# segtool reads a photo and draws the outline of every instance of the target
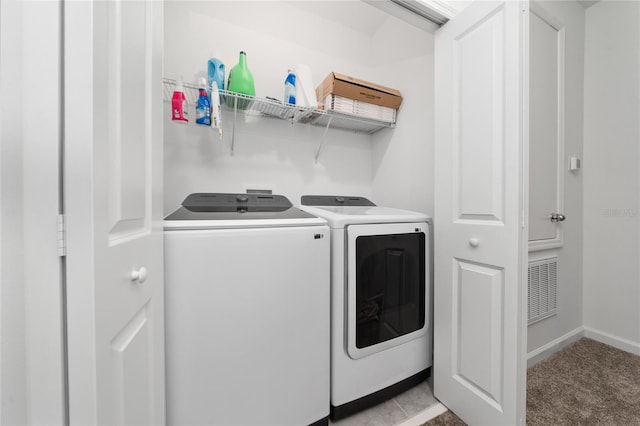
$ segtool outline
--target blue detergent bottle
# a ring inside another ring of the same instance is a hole
[[[221,60],[216,57],[212,57],[208,60],[207,83],[207,87],[211,87],[211,83],[214,81],[216,82],[217,86],[220,91],[225,90],[225,65]]]
[[[288,73],[284,83],[285,87],[284,92],[284,103],[294,105],[296,104],[296,76],[294,72],[290,69]]]
[[[211,105],[208,96],[207,91],[205,86],[206,82],[203,77],[200,82],[199,92],[199,96],[197,101],[196,110],[196,124],[211,126]]]

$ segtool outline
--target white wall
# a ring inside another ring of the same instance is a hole
[[[573,331],[580,332],[582,325],[582,277],[583,177],[582,172],[570,173],[565,165],[562,171],[564,179],[564,212],[567,218],[561,225],[564,233],[564,242],[562,247],[558,249],[530,252],[530,261],[558,255],[558,291],[557,296],[558,314],[532,325],[528,329],[528,350],[530,354]],[[584,39],[585,11],[576,1],[544,1],[535,4],[564,26],[565,35],[564,142],[564,152],[563,163],[567,164],[569,156],[583,157],[583,93]],[[532,121],[531,126],[537,125]]]
[[[298,204],[300,195],[313,193],[376,196],[374,201],[427,210],[432,204],[432,178],[428,167],[409,177],[405,162],[416,163],[416,158],[430,152],[431,140],[429,101],[419,99],[432,92],[432,72],[429,68],[432,45],[431,36],[362,2],[311,1],[307,2],[165,2],[165,76],[172,78],[182,75],[186,81],[195,81],[205,75],[207,58],[214,53],[223,59],[228,70],[236,64],[239,50],[247,51],[248,65],[254,75],[257,96],[282,98],[284,80],[288,67],[301,62],[310,65],[316,86],[331,70],[400,89],[406,101],[399,112],[397,129],[384,129],[373,137],[330,128],[318,164],[313,161],[324,128],[271,119],[239,116],[235,134],[235,154],[230,155],[232,114],[223,112],[224,138],[222,142],[210,129],[196,127],[194,123],[184,126],[171,123],[167,102],[165,111],[165,214],[173,211],[189,192],[241,192],[248,187],[269,186]],[[393,184],[403,187],[400,198],[390,189]],[[408,65],[415,67],[408,73]]]
[[[373,69],[381,79],[390,76],[395,76],[394,85],[403,95],[403,103],[398,114],[399,123],[393,132],[379,132],[373,136],[373,198],[378,204],[418,211],[433,215],[434,179],[434,154],[434,58],[433,54],[434,42],[433,35],[395,20],[388,20],[380,28],[373,39],[378,52],[385,52],[384,59],[375,63]]]
[[[640,212],[640,172],[640,130],[639,126],[640,108],[640,3],[625,1],[602,1],[587,9],[586,16],[584,177],[584,324],[588,335],[640,354]]]

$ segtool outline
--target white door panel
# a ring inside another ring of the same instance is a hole
[[[146,134],[146,106],[150,105],[152,92],[146,89],[147,81],[151,81],[151,67],[146,66],[147,59],[143,53],[146,45],[146,6],[144,2],[126,1],[107,2],[107,30],[110,35],[107,57],[107,78],[109,90],[107,102],[109,161],[109,199],[110,240],[118,239],[124,234],[148,232],[150,224],[145,196],[146,190],[147,172],[150,168]]]
[[[502,221],[504,213],[503,166],[502,158],[503,144],[502,114],[503,84],[503,53],[504,29],[502,24],[504,11],[496,8],[493,14],[458,36],[453,44],[453,82],[453,109],[457,112],[453,118],[454,168],[454,188],[457,204],[454,210],[456,218],[460,220],[477,220]],[[471,98],[478,102],[467,102]]]
[[[164,300],[162,228],[162,101],[160,95],[162,63],[162,4],[150,1],[70,2],[65,5],[65,190],[68,222],[68,301],[69,415],[71,424],[92,424],[147,425],[164,423]],[[132,272],[140,272],[143,267],[147,271],[136,280],[132,278]]]
[[[453,338],[459,351],[454,352],[453,371],[459,382],[474,391],[482,398],[498,408],[502,400],[502,374],[501,367],[502,363],[501,352],[495,349],[502,347],[503,331],[501,322],[503,313],[504,271],[495,267],[463,261],[455,261],[453,276],[454,286],[452,290],[454,299],[460,300],[455,306],[457,311],[453,316]]]
[[[513,425],[524,422],[526,316],[524,287],[526,244],[524,213],[526,198],[526,77],[523,67],[527,59],[528,1],[518,2],[475,2],[440,29],[436,35],[436,165],[435,217],[434,372],[436,397],[469,424]]]
[[[151,393],[149,388],[153,385],[152,377],[154,372],[138,368],[154,358],[149,350],[153,332],[150,328],[150,318],[153,314],[149,305],[144,305],[141,309],[110,342],[111,351],[113,355],[114,372],[114,393],[122,397],[114,401],[116,423],[121,424],[150,424],[153,414],[151,410]]]
[[[530,20],[531,47],[530,74],[530,150],[529,154],[530,170],[529,191],[530,195],[529,212],[529,239],[531,249],[545,249],[562,245],[562,225],[550,221],[550,213],[564,213],[563,193],[564,145],[564,28],[555,19],[534,3]]]

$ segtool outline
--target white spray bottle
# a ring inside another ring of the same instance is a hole
[[[210,93],[211,101],[211,128],[214,130],[218,130],[220,134],[220,137],[222,140],[223,134],[221,119],[221,114],[220,97],[217,83],[215,80],[211,82],[211,95]]]

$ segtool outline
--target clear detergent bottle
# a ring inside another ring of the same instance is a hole
[[[289,68],[287,76],[284,83],[285,86],[284,91],[284,103],[289,104],[296,105],[296,76],[294,72]]]
[[[196,124],[211,126],[211,105],[208,96],[206,88],[206,82],[203,77],[200,82],[199,92],[199,96],[197,101],[196,110]]]

